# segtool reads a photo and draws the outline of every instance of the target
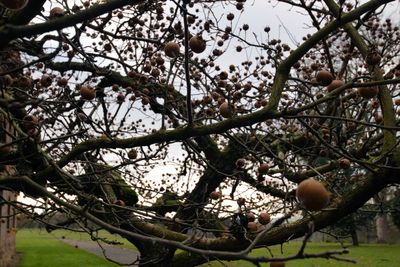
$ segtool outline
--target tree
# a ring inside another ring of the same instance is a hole
[[[57,0],[18,1],[20,8],[13,1],[1,0],[3,12],[0,29],[1,115],[15,128],[15,134],[2,128],[2,135],[12,135],[13,142],[1,144],[0,163],[13,167],[16,171],[1,173],[0,187],[23,193],[37,201],[34,206],[17,202],[11,203],[22,213],[45,222],[54,214],[65,213],[69,219],[56,225],[49,225],[49,229],[77,224],[90,233],[101,228],[125,237],[140,250],[140,266],[192,266],[212,260],[245,260],[255,263],[310,257],[330,257],[344,252],[305,255],[304,247],[292,258],[253,257],[247,254],[254,248],[276,244],[305,235],[305,242],[312,232],[323,228],[354,212],[372,197],[388,186],[399,183],[400,152],[397,138],[400,98],[399,29],[387,14],[396,7],[391,0],[349,1],[279,1],[273,4],[289,9],[287,14],[303,14],[308,33],[302,40],[289,45],[279,38],[279,32],[267,25],[249,22],[255,9],[271,9],[264,1],[151,1],[127,0],[79,1]],[[269,214],[274,220],[265,226],[254,219],[262,210],[264,224]],[[345,172],[350,166],[358,174],[348,177]],[[307,179],[302,191],[296,192],[297,184]]]
[[[393,210],[392,210],[391,214],[393,221],[394,225],[399,229],[400,229],[400,212],[399,208],[400,198],[400,194],[398,190],[397,190],[395,194],[393,199],[392,199],[391,203],[390,203]]]
[[[351,237],[352,245],[355,246],[359,246],[359,240],[357,230],[364,230],[373,223],[376,212],[372,212],[368,210],[364,211],[358,211],[348,215],[340,220],[331,227],[331,233],[340,240],[343,237]],[[370,209],[375,206],[369,204],[363,205],[363,209]]]

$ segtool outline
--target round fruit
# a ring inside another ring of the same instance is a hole
[[[247,225],[247,229],[248,228],[250,232],[256,232],[258,230],[258,226],[257,223],[253,222],[249,222]]]
[[[263,225],[264,225],[268,224],[271,220],[270,215],[266,212],[261,212],[258,218],[258,222]]]
[[[285,267],[285,263],[281,261],[273,261],[270,263],[270,267]]]
[[[80,88],[80,94],[82,98],[83,99],[87,100],[91,100],[95,98],[96,94],[95,90],[92,88],[88,86],[82,85]]]
[[[63,9],[60,7],[55,7],[51,9],[50,12],[50,16],[51,18],[62,17],[64,14],[64,9]]]
[[[316,78],[317,82],[324,86],[328,86],[333,80],[333,76],[332,75],[329,71],[323,70],[322,70],[317,73]]]
[[[262,163],[258,168],[259,175],[260,174],[265,174],[267,173],[269,169],[269,165],[266,163]]]
[[[234,108],[233,106],[228,104],[228,102],[224,102],[219,106],[219,110],[222,117],[227,118],[228,118],[232,117],[234,112]]]
[[[9,9],[19,10],[23,8],[28,4],[28,0],[0,0],[0,3],[4,6]]]
[[[376,123],[381,124],[383,121],[383,116],[381,114],[377,113],[375,115],[374,113],[374,118],[376,122]]]
[[[366,63],[369,65],[375,65],[379,64],[381,60],[381,56],[377,53],[373,52],[374,53],[369,53],[366,57]]]
[[[236,160],[236,163],[235,163],[238,168],[243,168],[245,166],[246,162],[246,160],[242,158],[240,158]]]
[[[47,74],[43,74],[41,78],[40,82],[43,87],[48,87],[52,84],[52,80],[51,76]]]
[[[125,202],[122,200],[118,200],[120,199],[116,200],[115,200],[113,204],[116,205],[123,207],[125,206]]]
[[[345,158],[341,159],[339,161],[339,167],[342,169],[348,169],[350,167],[351,163],[351,161]]]
[[[57,85],[61,87],[64,87],[68,85],[68,80],[66,78],[62,78],[57,81]]]
[[[125,101],[125,95],[123,93],[119,93],[117,96],[117,103],[121,104],[122,103]]]
[[[329,201],[329,193],[321,183],[313,179],[309,178],[301,182],[298,186],[296,192],[296,196],[300,203],[307,209],[312,211],[316,211],[320,210],[324,208],[328,205]]]
[[[39,130],[35,128],[30,128],[32,129],[28,129],[27,132],[28,136],[30,136],[30,137],[38,140],[40,138],[39,134],[40,134]]]
[[[85,113],[81,112],[77,112],[76,115],[79,121],[84,122],[85,122],[89,121],[87,115],[86,117]]]
[[[206,48],[206,43],[201,36],[194,36],[190,38],[189,42],[189,46],[192,51],[196,53],[203,53]]]
[[[254,222],[256,218],[254,214],[251,212],[250,212],[246,214],[246,216],[248,220],[248,222]]]
[[[12,147],[10,146],[12,145],[8,145],[0,142],[0,152],[3,153],[8,153],[10,152]]]
[[[233,13],[229,13],[228,15],[227,13],[227,19],[231,21],[232,20],[234,19],[234,14]]]
[[[180,47],[177,43],[170,41],[172,42],[169,42],[165,45],[164,50],[165,54],[169,57],[174,58],[179,56],[180,51]]]
[[[328,92],[330,92],[342,86],[343,84],[344,86],[344,81],[340,80],[336,80],[336,79],[334,80],[328,85],[326,89],[327,89]]]
[[[135,149],[131,149],[128,153],[128,158],[131,159],[136,159],[137,157],[137,151]]]
[[[39,119],[36,116],[32,115],[27,115],[23,118],[22,125],[23,129],[27,130],[35,128],[39,123]]]
[[[105,43],[103,47],[105,51],[110,52],[112,49],[112,45],[110,43],[106,43],[106,45]]]
[[[245,205],[245,199],[243,198],[239,198],[237,199],[237,203],[240,207],[241,206]]]
[[[214,191],[210,193],[210,198],[214,200],[218,200],[221,196],[221,193],[217,191]]]
[[[358,88],[358,94],[365,99],[369,99],[374,97],[377,96],[377,95],[379,91],[378,87],[362,87]]]
[[[27,89],[32,87],[32,79],[30,77],[23,76],[19,77],[17,81],[16,80],[17,86],[22,88]]]
[[[5,86],[11,86],[13,82],[13,77],[12,79],[11,75],[7,74],[3,76],[3,82]]]
[[[146,105],[150,103],[150,99],[147,97],[142,97],[142,100],[141,101],[143,105]]]

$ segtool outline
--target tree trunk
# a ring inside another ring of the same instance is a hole
[[[146,243],[139,247],[138,247],[140,254],[139,267],[172,267],[172,260],[174,255],[175,249],[171,249],[165,246],[160,245],[156,243],[148,242],[142,242]]]
[[[353,246],[359,246],[359,242],[357,232],[355,228],[353,230],[352,228],[350,235],[351,233],[351,237]]]
[[[386,214],[379,214],[376,219],[377,240],[378,243],[387,243],[389,239],[389,226],[387,216]]]

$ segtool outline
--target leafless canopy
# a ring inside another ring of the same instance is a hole
[[[212,260],[245,260],[255,263],[311,257],[339,259],[344,250],[306,256],[304,247],[312,232],[330,225],[361,207],[371,198],[385,188],[399,183],[400,149],[398,142],[400,107],[400,38],[398,4],[391,0],[348,1],[318,0],[247,1],[129,0],[77,1],[61,0],[1,0],[0,41],[0,114],[2,125],[0,189],[13,190],[35,200],[12,202],[20,213],[45,223],[49,231],[59,228],[81,230],[93,233],[100,228],[125,237],[139,249],[141,256],[138,262],[143,266],[194,266]],[[248,254],[254,248],[282,243],[305,235],[305,242],[298,254],[288,258],[253,257]],[[321,198],[308,192],[296,194],[297,184],[309,178],[316,180],[324,194]],[[64,213],[62,222],[51,223],[51,217]],[[281,22],[272,22],[279,16]]]

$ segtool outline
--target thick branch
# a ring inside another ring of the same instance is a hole
[[[43,23],[26,26],[7,25],[2,29],[0,31],[0,46],[2,46],[9,42],[9,41],[17,38],[28,37],[38,34],[42,34],[51,31],[56,30],[60,30],[64,28],[73,26],[101,15],[119,8],[121,8],[127,5],[135,5],[144,1],[136,0],[112,0],[105,3],[106,4],[101,4],[95,5],[90,8],[78,12],[72,15],[67,15],[61,18],[53,19]]]

